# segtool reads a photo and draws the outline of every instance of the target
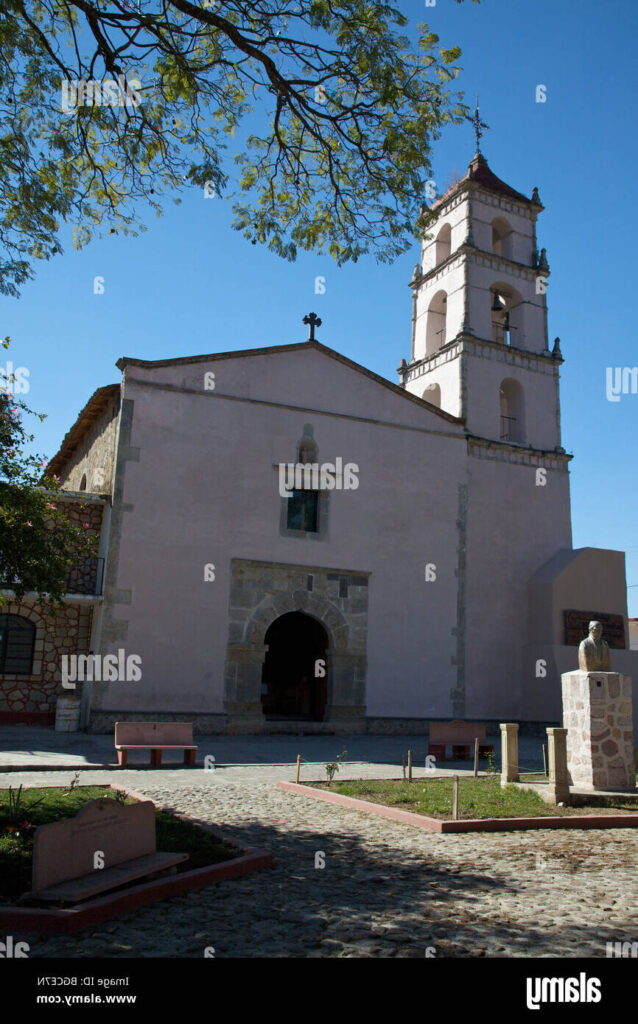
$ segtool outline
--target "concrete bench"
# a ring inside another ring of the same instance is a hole
[[[472,756],[470,752],[474,745],[475,738],[479,738],[479,758],[485,758],[488,753],[493,753],[493,744],[482,742],[486,737],[486,724],[454,720],[450,722],[431,722],[429,735],[428,754],[433,755],[440,761],[446,761],[447,746],[452,745],[452,760],[469,760]]]
[[[184,751],[184,763],[194,767],[198,747],[193,742],[193,723],[175,722],[115,722],[115,748],[117,752],[118,764],[122,767],[126,767],[128,750],[151,750],[151,765],[158,768],[161,764],[162,751],[175,749]]]
[[[176,865],[187,860],[189,855],[184,853],[160,853],[156,852],[155,805],[149,800],[126,805],[119,804],[115,799],[103,798],[89,801],[75,817],[41,826],[35,831],[34,840],[31,898],[46,902],[78,903],[132,882],[174,869]]]

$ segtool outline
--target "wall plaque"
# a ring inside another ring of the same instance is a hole
[[[583,639],[588,636],[589,621],[597,620],[603,624],[603,638],[612,649],[626,649],[624,618],[622,615],[592,611],[564,610],[564,644],[571,646],[578,646]]]

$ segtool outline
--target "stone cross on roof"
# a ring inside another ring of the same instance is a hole
[[[321,319],[313,312],[303,317],[303,323],[309,325],[310,331],[308,341],[315,341],[315,327],[320,327],[322,323]]]

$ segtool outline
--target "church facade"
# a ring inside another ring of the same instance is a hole
[[[546,288],[550,270],[535,229],[543,208],[536,190],[529,199],[497,178],[478,152],[464,176],[436,201],[437,222],[412,277],[412,350],[393,384],[317,341],[156,361],[120,358],[121,381],[95,392],[51,463],[70,501],[85,498],[100,507],[104,586],[83,598],[91,616],[80,651],[138,659],[140,672],[82,682],[83,723],[93,731],[108,731],[116,720],[186,718],[202,732],[361,731],[421,731],[432,718],[526,722],[529,728],[560,721],[560,674],[577,666],[577,648],[592,615],[604,622],[615,671],[634,674],[638,652],[629,650],[624,554],[610,549],[572,549],[568,456],[561,443],[559,376],[563,361],[559,342],[548,343]],[[11,686],[0,674],[0,713]],[[22,678],[26,693],[38,680]]]

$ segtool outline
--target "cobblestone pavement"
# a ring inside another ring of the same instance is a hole
[[[291,778],[291,770],[254,767],[248,775],[238,768],[210,772],[122,772],[118,779],[157,802],[224,828],[229,837],[273,851],[275,866],[141,909],[70,937],[18,936],[31,944],[30,957],[204,957],[206,947],[213,947],[215,957],[412,957],[605,956],[605,942],[638,940],[635,870],[638,852],[637,830],[540,831],[505,834],[440,835],[276,790],[275,778]],[[66,782],[66,773],[30,773],[29,784],[48,785]],[[82,783],[98,780],[96,772],[83,772]],[[317,853],[324,853],[325,867],[315,867]],[[100,781],[114,781],[112,773],[102,773]],[[356,776],[358,766],[350,766],[347,775]],[[381,774],[378,766],[367,766],[372,774]]]

